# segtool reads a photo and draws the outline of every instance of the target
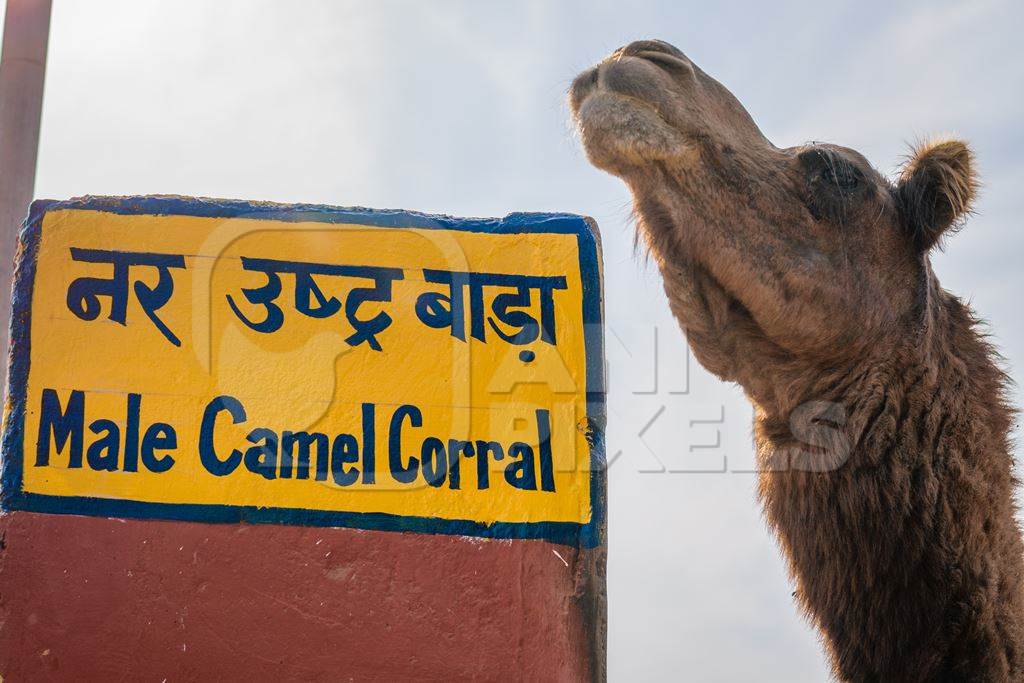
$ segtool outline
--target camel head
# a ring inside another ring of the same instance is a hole
[[[674,47],[662,41],[643,40],[620,49],[576,78],[570,90],[570,106],[590,161],[626,181],[634,197],[639,235],[662,271],[669,302],[700,362],[722,378],[740,382],[754,398],[769,399],[783,378],[772,374],[779,367],[807,369],[858,361],[866,353],[881,353],[925,327],[931,302],[939,293],[928,263],[928,251],[967,214],[976,187],[969,148],[960,141],[934,142],[915,151],[895,183],[878,173],[860,153],[838,145],[813,143],[780,150],[767,140],[737,98]]]

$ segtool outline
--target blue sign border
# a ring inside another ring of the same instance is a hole
[[[575,214],[513,213],[502,219],[465,219],[407,211],[275,203],[164,196],[86,197],[63,201],[39,200],[33,202],[21,233],[12,295],[11,342],[7,397],[9,409],[2,439],[3,457],[0,498],[0,509],[122,518],[155,519],[218,523],[259,523],[343,527],[372,530],[462,535],[506,539],[542,539],[565,545],[593,547],[603,544],[606,485],[603,309],[598,234],[593,222]],[[47,212],[72,209],[129,215],[180,215],[200,217],[357,224],[366,226],[457,230],[496,234],[539,233],[574,234],[577,240],[581,271],[586,358],[586,393],[589,421],[591,517],[589,523],[552,522],[487,524],[469,520],[453,520],[385,514],[208,504],[157,503],[86,497],[66,497],[23,492],[23,436],[30,357],[31,305],[43,219]]]

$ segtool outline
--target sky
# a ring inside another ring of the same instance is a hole
[[[984,183],[974,219],[933,260],[942,284],[973,303],[1015,377],[1024,372],[1024,317],[1020,313],[1024,159],[1024,59],[1019,46],[1024,4],[983,0],[967,3],[811,2],[462,2],[328,1],[54,0],[36,195],[56,199],[85,194],[163,193],[410,209],[466,216],[499,216],[514,211],[567,211],[593,216],[601,227],[604,251],[609,387],[608,643],[610,680],[822,681],[827,675],[817,636],[797,614],[783,563],[756,504],[750,408],[738,387],[721,383],[698,366],[669,312],[656,268],[634,253],[629,195],[622,182],[589,166],[569,122],[564,93],[575,74],[631,39],[657,37],[671,42],[735,93],[776,146],[789,146],[816,139],[858,148],[884,173],[893,173],[913,140],[951,132],[972,141]]]

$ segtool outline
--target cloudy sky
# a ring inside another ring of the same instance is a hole
[[[1020,313],[1024,196],[1024,67],[1018,31],[1024,23],[1024,4],[993,1],[908,3],[895,10],[889,2],[810,3],[608,2],[255,2],[55,0],[36,195],[55,199],[84,194],[166,193],[401,208],[461,215],[500,215],[524,209],[587,213],[600,223],[604,242],[610,376],[609,660],[611,680],[726,680],[821,681],[825,675],[816,636],[798,617],[779,555],[755,504],[749,408],[738,389],[717,382],[688,357],[682,335],[668,313],[657,272],[633,255],[628,194],[619,181],[588,166],[566,118],[565,91],[575,73],[631,39],[657,36],[673,43],[740,97],[772,142],[783,147],[815,139],[856,147],[886,173],[895,170],[909,140],[952,131],[973,141],[985,183],[977,215],[935,260],[943,284],[974,302],[1018,378],[1024,370],[1024,317]]]

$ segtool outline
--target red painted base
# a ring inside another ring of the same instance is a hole
[[[540,541],[507,541],[310,527],[209,525],[194,523],[121,520],[16,512],[0,517],[0,671],[3,681],[90,680],[208,681],[215,680],[278,681],[440,679],[601,680],[604,675],[604,550],[584,551]]]

